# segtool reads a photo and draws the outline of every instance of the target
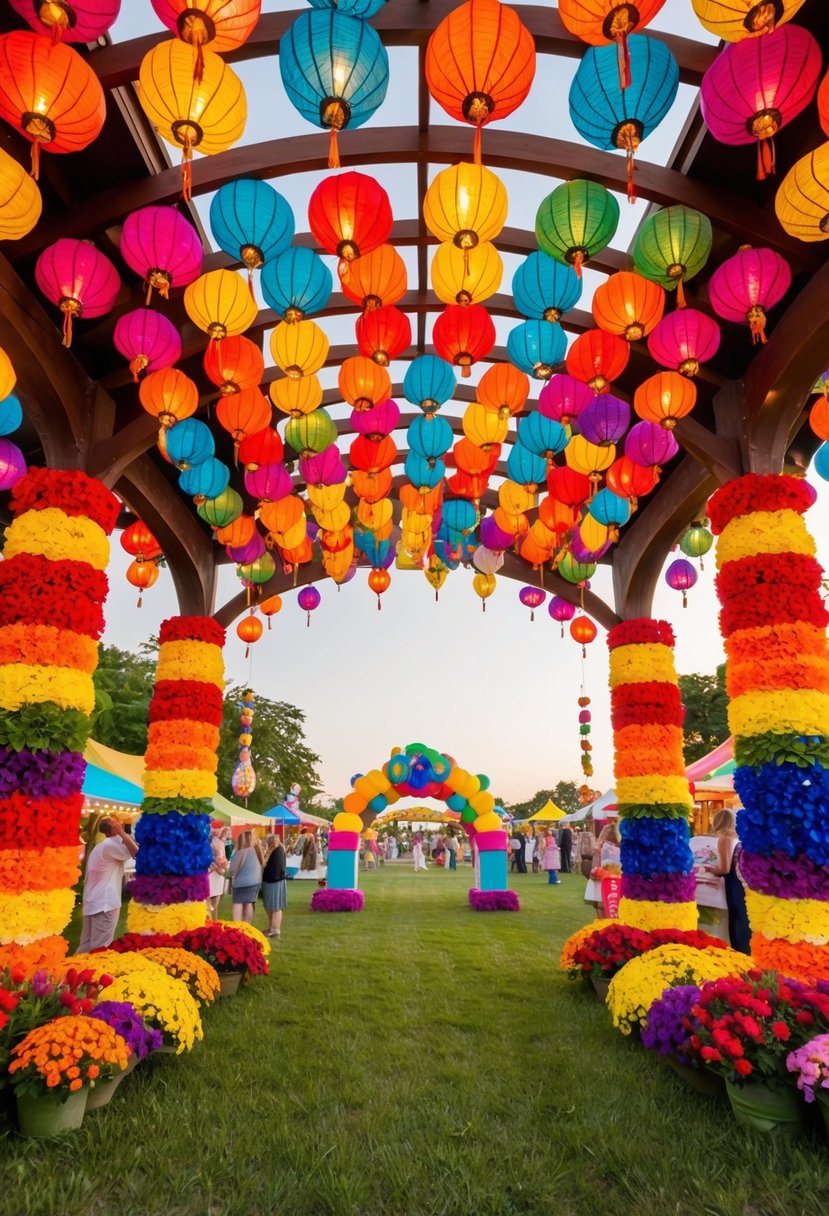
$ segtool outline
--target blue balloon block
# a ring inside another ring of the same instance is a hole
[[[328,850],[327,887],[335,889],[357,889],[358,857],[358,850]]]
[[[507,853],[503,850],[479,852],[480,864],[479,868],[480,878],[480,890],[500,891],[507,889]]]
[[[380,794],[371,799],[369,803],[369,808],[377,814],[380,814],[386,810],[388,806],[388,801],[384,795]]]
[[[447,800],[447,806],[450,810],[460,812],[464,810],[468,804],[465,797],[458,793],[453,793]]]

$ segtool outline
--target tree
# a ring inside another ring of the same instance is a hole
[[[715,675],[694,674],[678,676],[678,681],[685,712],[683,739],[685,763],[689,764],[703,757],[726,740],[730,734],[727,716],[728,700],[725,687],[725,665],[719,665]]]
[[[132,754],[144,754],[147,745],[148,711],[153,687],[157,654],[157,642],[151,641],[140,646],[137,654],[122,650],[113,646],[100,646],[98,666],[93,676],[96,698],[95,708],[92,719],[92,735],[99,743]]]
[[[514,804],[507,804],[507,808],[515,818],[521,819],[526,818],[542,808],[548,800],[552,800],[555,804],[568,813],[576,812],[581,806],[578,788],[575,782],[560,780],[553,788],[539,790],[530,799]]]
[[[281,802],[295,782],[302,787],[301,806],[310,813],[321,792],[318,770],[319,758],[307,745],[304,731],[305,713],[289,703],[272,701],[257,694],[254,707],[252,757],[257,777],[256,789],[248,801],[249,809],[260,813]],[[243,687],[237,686],[226,690],[219,748],[218,780],[220,793],[232,799],[231,776],[238,762],[240,725],[239,708]]]

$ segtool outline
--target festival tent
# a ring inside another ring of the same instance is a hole
[[[106,802],[136,807],[140,805],[143,797],[143,792],[140,786],[92,764],[88,764],[85,772],[82,790],[84,797],[94,802]]]
[[[688,780],[697,783],[733,776],[735,765],[733,736],[728,739],[705,756],[689,765],[686,769],[686,776]]]
[[[324,818],[310,814],[301,810],[294,812],[282,804],[278,804],[264,812],[262,818],[268,821],[271,826],[275,823],[282,825],[297,826],[325,826],[330,827],[330,821]]]
[[[617,817],[617,811],[615,790],[611,788],[600,797],[577,811],[565,816],[559,821],[562,823],[579,822],[589,817],[595,820],[603,820]]]
[[[529,817],[526,821],[530,823],[536,822],[541,823],[562,821],[567,818],[566,813],[559,807],[549,799],[545,805],[538,811]]]

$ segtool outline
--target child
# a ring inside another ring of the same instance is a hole
[[[548,885],[555,885],[559,883],[558,873],[560,866],[560,852],[553,833],[548,831],[545,836],[542,863],[542,869],[548,873]]]

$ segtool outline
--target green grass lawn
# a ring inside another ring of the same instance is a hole
[[[688,1092],[659,1060],[611,1030],[605,1008],[557,972],[557,953],[565,936],[587,920],[581,877],[563,875],[561,887],[547,888],[544,876],[514,876],[524,906],[520,914],[470,912],[465,901],[471,871],[418,874],[401,865],[360,876],[368,897],[361,915],[310,914],[311,883],[292,882],[282,940],[274,946],[271,976],[206,1012],[205,1041],[186,1057],[157,1057],[126,1080],[107,1109],[89,1114],[80,1132],[52,1143],[24,1142],[11,1133],[0,1139],[0,1212],[16,1216],[508,1216],[801,1216],[829,1206],[828,1159],[817,1135],[791,1147],[740,1131],[725,1106]]]

